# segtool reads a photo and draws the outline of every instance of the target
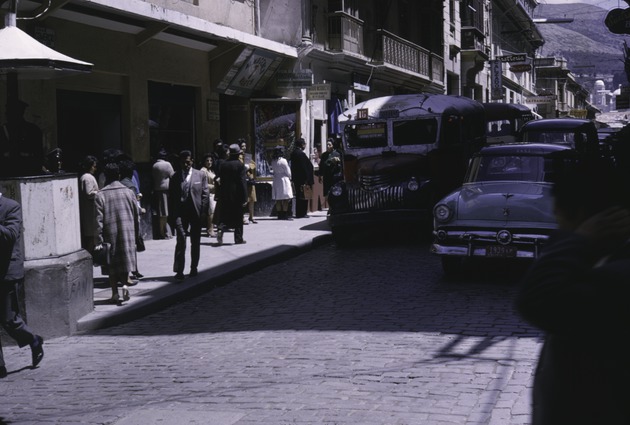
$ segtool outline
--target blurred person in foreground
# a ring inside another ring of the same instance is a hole
[[[526,275],[516,301],[516,308],[527,321],[545,332],[545,341],[541,351],[534,379],[532,425],[556,425],[560,424],[583,425],[630,425],[630,374],[625,347],[630,336],[630,220],[628,187],[618,176],[618,172],[608,162],[589,160],[569,167],[557,179],[553,189],[554,205],[558,228]]]
[[[30,345],[32,356],[32,367],[36,367],[44,357],[43,344],[44,340],[41,336],[37,335],[29,328],[20,315],[17,292],[24,280],[24,253],[21,246],[22,226],[22,212],[20,204],[12,199],[6,197],[0,193],[0,315],[1,325],[9,336],[16,341],[19,347]],[[0,342],[0,378],[6,377],[8,373],[5,364]]]

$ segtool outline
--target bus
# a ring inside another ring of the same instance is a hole
[[[434,203],[462,183],[469,157],[485,143],[485,111],[482,104],[472,99],[459,96],[421,93],[380,97],[360,103],[341,114],[339,119],[342,135],[343,157],[343,176],[331,188],[328,194],[328,220],[335,242],[346,243],[359,228],[365,225],[386,225],[396,223],[409,223],[424,224],[430,229]]]
[[[518,135],[523,125],[527,122],[541,117],[525,105],[510,103],[482,103],[486,113],[486,122],[487,144],[510,143],[518,142]]]

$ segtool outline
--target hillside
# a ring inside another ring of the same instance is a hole
[[[559,5],[541,4],[535,9],[535,18],[573,18],[575,22],[564,24],[539,24],[538,27],[545,39],[545,44],[538,52],[543,56],[561,56],[567,59],[569,67],[575,75],[591,79],[596,76],[613,75],[612,87],[616,87],[619,84],[627,84],[623,61],[624,49],[624,40],[630,40],[627,36],[613,34],[609,31],[604,22],[608,10],[581,3]]]

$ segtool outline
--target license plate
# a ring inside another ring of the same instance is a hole
[[[508,246],[499,245],[495,246],[486,246],[486,257],[516,257],[517,253],[517,248],[514,246]]]

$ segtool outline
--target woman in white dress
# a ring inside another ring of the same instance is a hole
[[[271,164],[273,175],[272,200],[276,201],[276,208],[278,219],[291,220],[291,218],[288,210],[289,206],[289,202],[293,197],[293,190],[291,180],[291,171],[288,162],[284,157],[284,149],[281,145],[274,148]]]

